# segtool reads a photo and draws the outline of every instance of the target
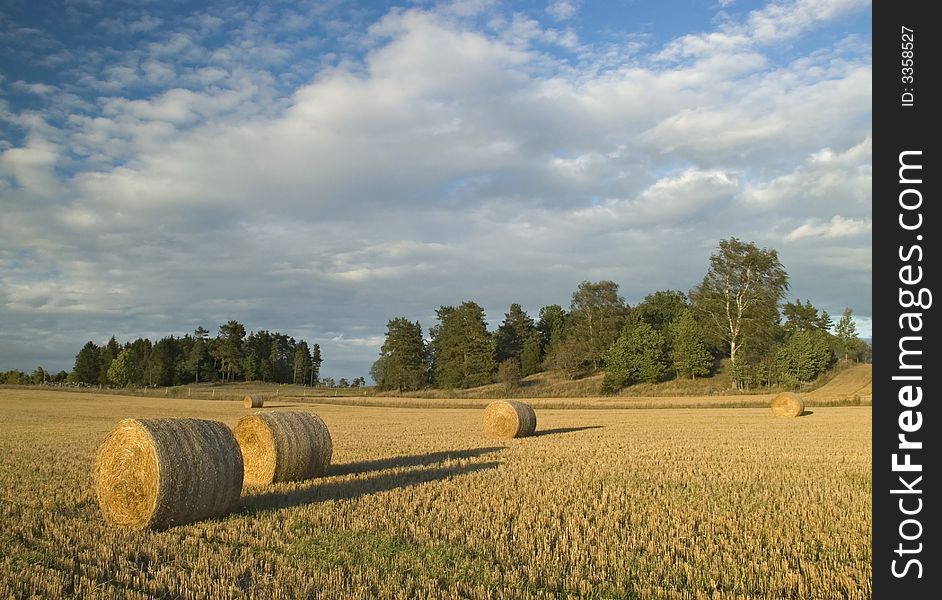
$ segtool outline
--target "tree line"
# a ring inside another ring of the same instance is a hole
[[[179,337],[171,335],[154,342],[143,337],[120,345],[113,335],[108,342],[100,346],[89,340],[78,353],[69,380],[79,384],[125,387],[136,386],[168,386],[207,382],[227,383],[242,380],[247,380],[315,386],[324,383],[320,378],[322,359],[319,345],[296,339],[283,333],[261,330],[247,335],[245,326],[235,319],[219,326],[216,338],[209,337],[210,331],[201,326],[192,333]],[[366,384],[362,378],[356,378],[355,386]]]
[[[655,291],[634,307],[626,303],[614,281],[582,282],[572,294],[568,310],[555,303],[541,308],[535,320],[517,304],[512,304],[496,331],[488,331],[485,310],[474,301],[439,307],[427,341],[420,324],[398,316],[387,323],[385,340],[370,373],[380,389],[407,391],[425,387],[464,388],[500,381],[511,386],[526,376],[545,370],[556,370],[573,379],[604,371],[603,389],[612,392],[635,383],[714,375],[724,358],[735,387],[742,389],[778,385],[792,388],[814,379],[840,360],[868,360],[870,349],[857,335],[851,309],[846,309],[836,326],[826,311],[820,311],[808,301],[784,302],[789,278],[774,249],[764,249],[732,237],[720,241],[702,281],[686,293],[673,290]]]

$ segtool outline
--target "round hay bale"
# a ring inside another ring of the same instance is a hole
[[[772,412],[775,416],[784,417],[796,417],[801,415],[804,410],[804,405],[803,401],[797,394],[790,392],[783,392],[772,398],[771,405]]]
[[[235,507],[239,500],[243,482],[243,463],[239,447],[229,427],[218,421],[176,418],[155,419],[125,419],[119,422],[99,446],[95,462],[94,487],[102,515],[108,523],[134,529],[159,529],[225,515]]]
[[[252,395],[246,394],[243,399],[243,404],[245,408],[262,408],[264,405],[264,397],[257,395]]]
[[[514,438],[532,435],[536,427],[536,416],[531,406],[518,401],[506,400],[499,400],[491,403],[485,409],[482,420],[484,432],[488,437],[499,438]]]
[[[304,480],[323,475],[330,463],[332,454],[332,441],[327,427],[316,414],[298,411],[262,412],[242,417],[233,432],[242,452],[245,471],[245,484],[250,485],[263,485],[280,482]]]

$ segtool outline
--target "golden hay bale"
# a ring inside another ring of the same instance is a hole
[[[243,463],[239,447],[230,429],[219,421],[178,418],[155,419],[125,419],[119,422],[100,445],[97,452],[94,477],[95,491],[102,515],[107,522],[134,529],[159,529],[225,515],[235,507],[240,497],[243,481]]]
[[[332,454],[332,441],[327,427],[319,417],[311,413],[298,411],[260,412],[241,418],[234,430],[235,437],[241,449],[245,468],[245,484],[250,485],[261,485],[280,482],[304,480],[323,475],[330,463]]]
[[[802,399],[796,394],[789,392],[784,392],[775,396],[771,402],[771,408],[774,415],[781,417],[796,417],[801,415],[804,410],[804,404]]]
[[[489,404],[484,411],[482,421],[485,434],[490,437],[497,438],[512,438],[529,436],[533,434],[536,428],[536,417],[532,407],[521,402],[509,400],[498,400]]]
[[[246,394],[243,399],[243,404],[245,408],[260,408],[264,406],[264,397],[257,395],[252,395]]]

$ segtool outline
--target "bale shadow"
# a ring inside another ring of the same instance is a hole
[[[572,427],[550,429],[537,431],[533,435],[534,437],[548,435],[561,434],[582,431],[586,430],[604,428],[601,424],[594,426]]]
[[[475,458],[505,449],[501,447],[482,447],[467,450],[445,451],[419,455],[401,456],[342,464],[330,465],[327,471],[328,476],[370,472],[394,468],[427,466],[443,462],[450,459],[460,459]]]
[[[345,500],[354,499],[367,495],[442,480],[460,475],[467,475],[497,468],[498,462],[488,462],[479,464],[451,467],[442,467],[404,473],[380,475],[339,482],[326,482],[319,480],[307,481],[300,487],[284,491],[274,491],[256,495],[242,497],[237,514],[251,516],[260,513],[332,500]]]
[[[815,413],[813,411],[805,410],[804,410],[797,416],[802,417],[809,416]]]

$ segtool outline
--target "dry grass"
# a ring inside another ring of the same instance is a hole
[[[103,518],[110,523],[132,529],[162,528],[225,515],[238,503],[243,483],[243,460],[231,431],[223,422],[200,419],[128,419],[120,421],[97,449],[94,473],[95,492]]]
[[[684,598],[871,598],[871,411],[861,407],[817,408],[799,419],[775,419],[767,407],[701,410],[539,410],[540,428],[534,437],[495,442],[480,431],[480,410],[316,406],[334,440],[334,462],[324,479],[247,490],[233,514],[160,531],[123,531],[102,522],[93,493],[92,468],[97,444],[122,416],[216,418],[234,426],[239,415],[229,403],[5,390],[0,397],[0,597],[175,598]]]

